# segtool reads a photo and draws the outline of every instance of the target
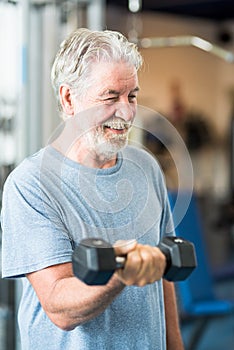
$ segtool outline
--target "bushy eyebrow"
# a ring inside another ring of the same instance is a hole
[[[116,95],[116,96],[120,95],[120,91],[118,91],[113,89],[109,89],[105,91],[101,94],[101,96],[112,95]],[[136,88],[130,91],[130,93],[138,92],[140,89],[138,86]]]
[[[137,92],[141,89],[137,86],[136,88],[131,91],[132,92],[130,93]]]

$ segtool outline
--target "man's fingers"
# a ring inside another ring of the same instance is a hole
[[[164,273],[166,264],[166,260],[164,255],[157,247],[153,247],[146,245],[136,244],[135,248],[131,250],[127,255],[127,258],[123,269],[116,271],[116,273],[120,280],[127,285],[132,285],[143,286],[161,279]]]
[[[115,242],[113,246],[114,247],[115,253],[117,256],[126,255],[131,251],[135,249],[137,245],[137,241],[134,239],[130,240],[120,240]]]

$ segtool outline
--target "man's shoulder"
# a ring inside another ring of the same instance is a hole
[[[133,145],[128,145],[123,151],[123,158],[128,157],[140,162],[140,163],[157,166],[158,168],[158,162],[155,156],[147,150],[143,148],[137,147]]]
[[[42,162],[44,151],[44,149],[42,149],[32,155],[27,157],[18,164],[9,175],[6,181],[6,185],[9,183],[13,182],[17,182],[17,183],[21,182],[21,181],[25,183],[29,181],[29,179],[36,178],[40,177],[40,170]]]

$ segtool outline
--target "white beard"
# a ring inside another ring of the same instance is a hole
[[[118,151],[126,146],[128,142],[128,132],[127,132],[123,134],[117,134],[105,133],[102,126],[100,126],[90,131],[85,134],[85,140],[87,147],[89,151],[96,154],[98,158],[102,158],[103,159],[108,160],[112,159],[114,155],[116,155]]]

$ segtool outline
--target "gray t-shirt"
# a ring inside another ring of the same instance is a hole
[[[157,245],[162,236],[172,234],[172,223],[165,185],[160,169],[154,158],[145,151],[129,146],[119,153],[116,165],[106,169],[97,169],[85,167],[65,157],[50,146],[48,146],[22,162],[10,175],[5,183],[1,216],[3,233],[2,246],[2,277],[9,278],[21,277],[23,284],[23,291],[18,315],[22,346],[22,350],[106,350],[134,350],[143,349],[166,350],[166,342],[162,280],[143,287],[128,286],[122,292],[101,315],[71,331],[64,331],[55,326],[44,312],[36,295],[25,274],[54,265],[71,261],[72,251],[82,238],[93,237],[101,237],[113,244],[116,240],[134,238],[143,244]]]

